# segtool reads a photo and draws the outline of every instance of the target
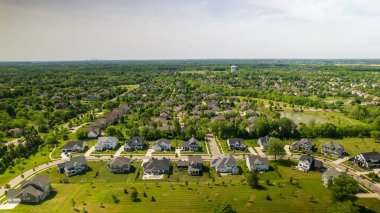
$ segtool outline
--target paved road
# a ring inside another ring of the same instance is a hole
[[[206,137],[209,142],[211,154],[213,158],[215,158],[222,155],[220,152],[220,151],[218,147],[217,142],[214,135],[212,134],[207,134]]]
[[[32,169],[29,170],[23,173],[25,178],[22,178],[21,175],[18,176],[11,180],[8,184],[9,184],[11,188],[13,188],[18,185],[21,181],[27,178],[35,173],[37,173],[49,168],[50,168],[57,165],[58,164],[63,162],[66,160],[57,160],[59,161],[54,161],[47,164],[45,164],[35,167],[35,171]],[[4,189],[3,186],[0,190],[0,196],[2,196],[5,192],[6,189]]]

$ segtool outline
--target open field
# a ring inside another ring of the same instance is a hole
[[[316,145],[318,148],[318,152],[320,152],[322,145],[327,142],[331,141],[336,142],[344,146],[345,147],[345,151],[352,157],[356,155],[357,154],[364,152],[370,152],[376,150],[380,151],[380,143],[375,143],[374,139],[370,138],[350,138],[336,139],[322,138],[318,138],[312,140]]]
[[[85,207],[88,212],[122,212],[133,207],[133,212],[151,212],[153,208],[155,212],[178,212],[178,208],[185,212],[210,212],[220,201],[228,201],[240,212],[254,211],[260,209],[260,212],[271,212],[275,211],[288,212],[324,212],[330,203],[330,193],[320,182],[321,174],[316,172],[306,173],[293,170],[289,167],[278,165],[278,171],[281,175],[281,178],[277,172],[273,171],[260,175],[263,190],[251,190],[244,180],[244,175],[228,176],[219,177],[211,171],[206,171],[202,177],[189,177],[182,172],[176,171],[165,180],[161,181],[141,181],[142,170],[139,166],[140,162],[134,162],[135,170],[129,174],[112,174],[106,168],[106,162],[89,162],[91,170],[83,175],[71,177],[68,184],[60,183],[60,179],[66,178],[63,174],[58,174],[54,168],[41,174],[51,178],[53,186],[57,192],[53,198],[37,205],[19,205],[14,212],[72,212],[72,199],[76,203],[75,207],[81,210]],[[130,194],[135,188],[139,194],[140,202],[132,202],[129,194],[124,193],[125,188]],[[291,176],[299,180],[299,187],[288,183]],[[266,177],[272,177],[271,185],[266,185],[264,181]],[[113,202],[112,195],[116,195],[120,201],[117,205]],[[266,195],[271,197],[271,202],[265,199]],[[187,188],[183,180],[189,181]],[[155,198],[155,202],[151,202],[151,196]],[[312,196],[316,202],[309,201]],[[210,177],[215,177],[214,183]],[[142,196],[145,191],[147,197]],[[94,178],[97,171],[98,177]],[[176,182],[177,176],[180,181]],[[99,207],[102,203],[104,208]],[[169,178],[172,182],[168,182]]]

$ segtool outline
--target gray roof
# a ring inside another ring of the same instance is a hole
[[[129,165],[131,161],[131,159],[126,157],[124,157],[120,156],[122,157],[117,157],[112,160],[109,162],[109,166],[120,166]]]
[[[213,160],[213,163],[215,163],[215,168],[232,167],[237,166],[237,163],[235,158],[231,155],[226,155],[221,158],[220,157],[216,159]]]
[[[202,159],[201,156],[197,155],[189,155],[188,157],[190,164],[194,164],[195,163],[197,164],[202,163]]]
[[[71,141],[66,144],[66,145],[61,148],[62,149],[70,149],[74,147],[76,145],[80,146],[78,147],[83,147],[84,143],[84,141]]]
[[[101,145],[106,142],[116,142],[117,144],[118,140],[116,137],[99,137],[97,141],[96,145]]]
[[[187,167],[189,164],[189,162],[185,160],[178,160],[177,163],[177,167]]]
[[[9,198],[13,198],[17,196],[17,195],[23,191],[22,189],[9,189],[7,192],[6,197]]]
[[[253,164],[258,161],[259,161],[266,165],[269,165],[269,161],[267,157],[262,157],[258,155],[249,155],[248,158],[250,163]]]
[[[144,138],[139,136],[135,136],[130,139],[126,140],[126,145],[133,145],[131,146],[136,145],[143,145],[144,143]]]
[[[163,138],[160,139],[156,141],[156,145],[162,145],[160,144],[164,143],[168,145],[171,145],[171,140]]]
[[[77,164],[79,164],[86,165],[87,163],[85,156],[76,156],[74,157],[68,161],[66,161],[64,165],[65,165],[65,168],[72,168]]]
[[[338,143],[332,142],[328,142],[324,144],[323,143],[323,147],[325,147],[335,150],[340,149],[344,150],[344,147]]]
[[[307,144],[311,144],[312,146],[314,145],[312,141],[308,139],[304,138],[301,139],[301,140],[293,142],[291,145],[291,146],[300,147],[302,145]]]
[[[334,168],[329,168],[328,170],[324,172],[324,176],[329,179],[337,178],[338,177],[344,175],[346,175],[346,173],[342,171],[339,171]]]
[[[312,156],[308,155],[303,155],[298,159],[301,161],[309,161],[307,162],[312,163],[314,159]]]
[[[33,184],[41,187],[42,188],[47,185],[50,184],[50,180],[46,177],[41,175],[39,175],[35,176],[33,179],[27,180],[25,180],[21,182],[21,186],[22,188],[28,185]]]
[[[152,171],[165,170],[169,170],[170,166],[170,162],[169,159],[164,157],[165,158],[159,159],[155,158],[151,158],[147,161],[149,162],[145,162],[142,167],[143,167],[144,171]]]
[[[245,141],[241,138],[228,138],[227,141],[230,145],[236,145],[234,144],[241,145],[239,144],[244,142]]]
[[[361,153],[361,154],[367,162],[370,161],[379,161],[380,159],[380,154],[376,151],[372,152]]]
[[[258,139],[258,144],[264,146],[266,146],[268,144],[270,137],[268,136],[264,136],[266,137],[262,137]]]

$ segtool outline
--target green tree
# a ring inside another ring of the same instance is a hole
[[[351,201],[346,201],[344,202],[338,202],[329,207],[327,212],[330,213],[359,213],[359,208],[354,205]]]
[[[76,136],[78,140],[83,140],[87,138],[87,136],[88,132],[83,128],[81,128],[76,131]]]
[[[282,141],[280,139],[276,138],[270,138],[267,149],[267,153],[274,156],[275,158],[276,161],[277,159],[277,157],[285,154],[284,145]]]
[[[358,182],[353,179],[352,177],[348,176],[341,176],[339,177],[334,179],[333,184],[331,188],[333,199],[335,201],[340,201],[338,202],[347,201],[354,201],[357,199],[355,195],[359,190],[359,186]]]
[[[250,172],[247,178],[247,181],[248,183],[253,189],[258,188],[259,184],[259,179],[257,173],[253,172]]]
[[[135,189],[131,194],[131,197],[132,201],[136,202],[138,199],[138,193]]]
[[[371,131],[370,133],[372,138],[377,142],[380,142],[380,131]]]
[[[232,205],[226,202],[221,202],[223,203],[217,204],[219,205],[215,207],[214,212],[215,213],[234,213],[238,212],[232,207]]]

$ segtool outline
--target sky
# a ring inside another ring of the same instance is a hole
[[[242,58],[246,59],[279,58],[291,59],[296,58],[320,59],[349,58],[380,58],[380,0],[208,0],[36,0],[0,0],[0,61],[95,60],[176,59],[231,59]]]

